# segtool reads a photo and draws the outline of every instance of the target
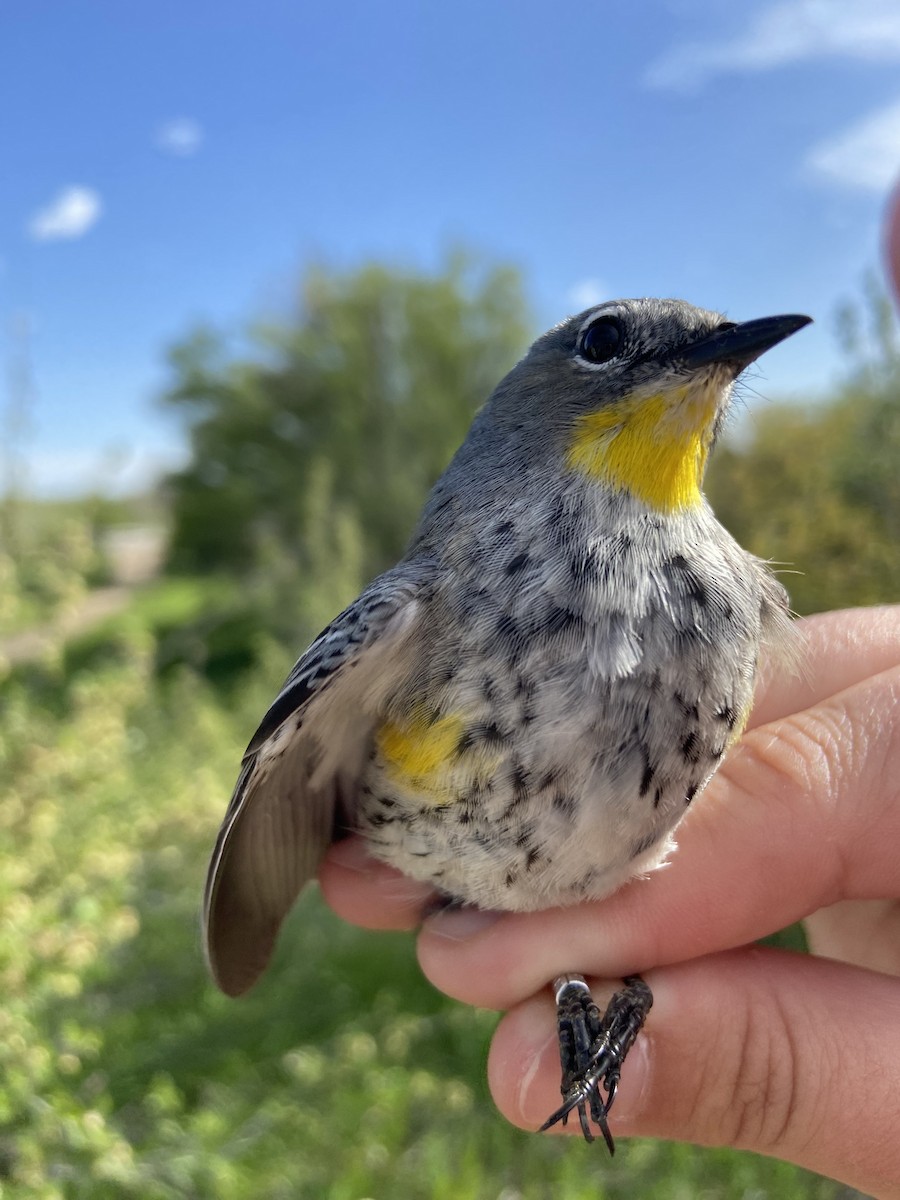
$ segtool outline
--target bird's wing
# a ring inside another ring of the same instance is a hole
[[[343,812],[351,813],[359,771],[364,764],[380,704],[396,678],[396,656],[415,630],[427,585],[422,573],[407,566],[380,577],[314,641],[296,664],[247,748],[239,777],[215,845],[208,871],[204,903],[205,948],[210,970],[218,986],[229,995],[240,995],[252,986],[269,962],[279,927],[303,886],[314,876]]]

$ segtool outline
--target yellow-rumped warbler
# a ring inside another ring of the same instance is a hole
[[[535,342],[478,413],[465,441],[434,488],[403,560],[371,584],[303,653],[251,741],[209,865],[205,912],[208,961],[217,984],[231,996],[248,990],[268,963],[280,924],[335,837],[359,831],[374,855],[459,903],[503,910],[532,910],[597,898],[660,863],[672,847],[671,834],[740,731],[751,704],[760,648],[782,636],[789,622],[786,594],[762,561],[744,551],[717,521],[701,491],[702,476],[738,374],[759,355],[810,322],[804,315],[778,316],[736,324],[681,301],[644,299],[604,303],[560,324]],[[624,1058],[642,1025],[652,999],[644,981],[631,976],[601,1017],[580,975],[555,980],[564,1101],[547,1126],[575,1109],[590,1141],[587,1109],[613,1149],[606,1121]]]

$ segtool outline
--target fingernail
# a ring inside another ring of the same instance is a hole
[[[543,1111],[546,1106],[545,1092],[541,1088],[539,1100],[533,1094],[535,1084],[541,1074],[545,1056],[549,1054],[554,1064],[558,1059],[558,1040],[547,1006],[533,1006],[528,1010],[528,1020],[520,1022],[519,1031],[521,1038],[521,1056],[516,1069],[522,1072],[516,1092],[516,1100],[520,1122],[526,1126],[534,1124],[534,1113]]]
[[[498,912],[468,907],[461,908],[445,908],[426,919],[424,927],[442,937],[456,941],[465,940],[485,930],[498,921],[502,914]]]

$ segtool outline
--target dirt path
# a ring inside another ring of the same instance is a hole
[[[97,589],[86,594],[72,610],[56,621],[0,639],[0,659],[13,666],[41,658],[49,648],[86,631],[106,618],[123,610],[127,605],[134,589],[128,586],[118,585]]]
[[[13,666],[41,658],[50,648],[85,632],[105,619],[122,611],[127,605],[136,587],[156,577],[161,567],[165,543],[165,531],[159,526],[135,525],[112,530],[104,537],[103,548],[110,565],[114,584],[90,591],[64,615],[43,625],[0,638],[0,662]]]

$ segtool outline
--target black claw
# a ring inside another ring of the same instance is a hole
[[[597,1121],[608,1149],[611,1156],[615,1155],[615,1143],[607,1123],[604,1112],[603,1120]]]
[[[579,1118],[582,1133],[585,1139],[588,1143],[592,1142],[594,1138],[589,1126],[584,1105],[583,1103],[578,1106]]]
[[[652,992],[638,975],[624,979],[624,988],[613,995],[602,1018],[583,980],[573,976],[559,989],[557,997],[557,1017],[562,1079],[561,1088],[563,1103],[540,1128],[543,1132],[559,1122],[566,1126],[570,1112],[577,1109],[582,1133],[587,1142],[595,1140],[588,1119],[588,1106],[591,1120],[600,1129],[611,1155],[616,1148],[606,1119],[615,1098],[624,1060],[640,1031],[652,1004]]]

